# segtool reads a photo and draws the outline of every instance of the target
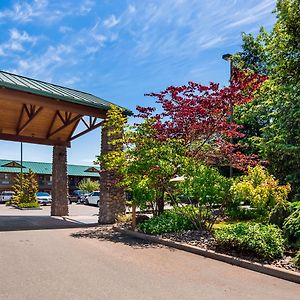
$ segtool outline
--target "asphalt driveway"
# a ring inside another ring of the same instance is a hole
[[[0,299],[16,299],[20,300],[51,299],[143,299],[181,299],[239,299],[290,300],[299,299],[300,291],[300,285],[282,280],[185,252],[143,242],[128,238],[118,233],[112,233],[106,228],[99,232],[92,229],[72,229],[21,231],[0,232]]]
[[[50,212],[51,206],[41,206],[41,210],[20,210],[13,207],[8,207],[3,204],[0,204],[0,231],[32,230],[47,229],[66,228],[70,228],[94,225],[97,224],[98,218],[98,207],[82,205],[80,203],[79,205],[73,204],[69,205],[69,217],[51,217]]]

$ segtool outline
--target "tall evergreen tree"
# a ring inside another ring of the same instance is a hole
[[[252,151],[259,152],[262,157],[268,161],[270,171],[284,182],[291,182],[293,189],[293,194],[300,194],[300,78],[300,0],[278,0],[275,11],[277,18],[276,22],[272,30],[269,35],[263,28],[260,33],[256,38],[251,35],[244,35],[243,38],[244,43],[242,52],[238,53],[237,60],[242,68],[249,68],[254,71],[263,73],[268,75],[268,80],[264,85],[255,101],[247,104],[236,112],[236,117],[242,122],[246,124],[245,128],[251,136],[248,141],[252,146]]]

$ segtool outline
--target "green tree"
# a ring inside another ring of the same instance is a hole
[[[155,130],[152,125],[154,121],[152,118],[145,118],[141,124],[133,126],[126,125],[126,119],[123,115],[121,109],[114,106],[109,110],[105,126],[111,129],[108,134],[120,137],[111,143],[120,143],[124,145],[124,150],[112,151],[98,158],[98,162],[101,161],[104,169],[115,171],[118,176],[118,184],[125,188],[127,191],[132,193],[132,198],[133,204],[144,207],[149,203],[152,207],[155,215],[163,212],[164,206],[164,198],[170,184],[170,179],[180,173],[180,169],[186,160],[185,151],[185,147],[181,140],[171,139],[160,141],[155,137]]]
[[[89,177],[88,179],[84,179],[80,181],[78,185],[79,189],[84,191],[91,192],[99,190],[100,186],[99,182],[97,181],[92,181]]]
[[[27,174],[24,174],[18,173],[15,178],[13,188],[15,194],[13,198],[12,203],[18,205],[26,203],[35,203],[37,202],[36,193],[38,190],[38,184],[37,182],[35,173],[33,173],[31,169]]]
[[[241,67],[247,68],[267,74],[269,79],[262,88],[256,100],[247,104],[240,110],[235,115],[242,123],[246,123],[245,130],[250,130],[251,136],[248,142],[253,146],[251,150],[259,152],[262,158],[268,160],[270,171],[284,183],[289,182],[292,186],[292,194],[300,193],[300,171],[299,167],[300,163],[300,103],[299,99],[300,85],[300,0],[281,0],[277,2],[275,13],[278,18],[270,34],[266,33],[262,28],[259,35],[255,38],[251,35],[243,35],[243,51],[237,55],[237,61]]]

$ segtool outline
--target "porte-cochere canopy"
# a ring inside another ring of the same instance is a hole
[[[8,140],[50,145],[70,146],[70,142],[76,138],[102,125],[101,119],[104,119],[107,111],[112,103],[88,93],[33,79],[2,71],[0,71],[0,140]],[[84,125],[85,129],[80,132],[75,133],[76,128],[81,121]],[[125,108],[125,113],[129,115],[132,113]]]

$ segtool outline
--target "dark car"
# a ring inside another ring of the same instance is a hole
[[[85,197],[84,197],[87,193],[86,191],[78,190],[74,190],[68,197],[69,203],[72,204],[74,202],[79,203],[83,203],[85,201]]]

